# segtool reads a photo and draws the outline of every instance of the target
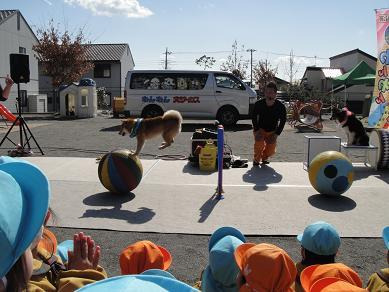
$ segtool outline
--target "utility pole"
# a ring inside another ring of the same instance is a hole
[[[173,53],[167,50],[169,49],[166,47],[165,56],[165,70],[167,70],[167,65],[168,63],[167,56]]]
[[[247,49],[247,52],[250,52],[250,65],[251,63],[250,68],[250,86],[252,89],[253,85],[252,71],[253,67],[253,52],[257,51],[254,49]]]

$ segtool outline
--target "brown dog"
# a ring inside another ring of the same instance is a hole
[[[162,135],[164,141],[158,149],[163,149],[169,146],[174,142],[174,138],[179,134],[181,130],[182,118],[181,114],[177,111],[169,110],[162,116],[151,118],[141,119],[131,119],[122,120],[122,124],[118,135],[126,136],[124,135],[129,134],[131,138],[136,136],[137,140],[137,148],[133,155],[139,155],[143,147],[146,140],[153,138],[158,135]]]

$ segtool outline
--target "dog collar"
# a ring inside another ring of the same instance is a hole
[[[137,136],[138,132],[140,126],[142,121],[143,121],[143,118],[140,118],[136,119],[136,121],[134,127],[133,127],[131,132],[130,134],[130,138],[133,138]]]

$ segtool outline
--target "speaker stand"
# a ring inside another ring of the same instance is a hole
[[[17,107],[18,115],[16,119],[6,134],[3,138],[0,143],[0,148],[6,139],[16,146],[16,149],[8,151],[10,156],[28,156],[33,153],[31,149],[30,143],[30,139],[33,139],[39,150],[42,155],[44,154],[40,146],[33,135],[26,122],[22,114],[22,107],[20,93],[20,85],[21,84],[17,83],[18,92],[18,96],[17,100],[18,102]],[[8,136],[11,131],[15,125],[19,125],[19,142],[21,143],[17,144],[11,140]],[[23,141],[23,137],[26,139]]]

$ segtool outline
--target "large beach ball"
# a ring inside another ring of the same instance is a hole
[[[320,194],[335,195],[340,195],[348,190],[352,184],[354,173],[352,164],[348,158],[340,152],[334,151],[326,151],[317,155],[312,161],[308,170],[310,183]]]
[[[100,161],[98,169],[98,174],[100,181],[105,188],[114,193],[126,193],[130,192],[136,188],[140,182],[142,178],[143,172],[143,168],[140,159],[136,156],[131,154],[129,150],[124,149],[122,150],[116,150],[111,152],[104,155]]]

